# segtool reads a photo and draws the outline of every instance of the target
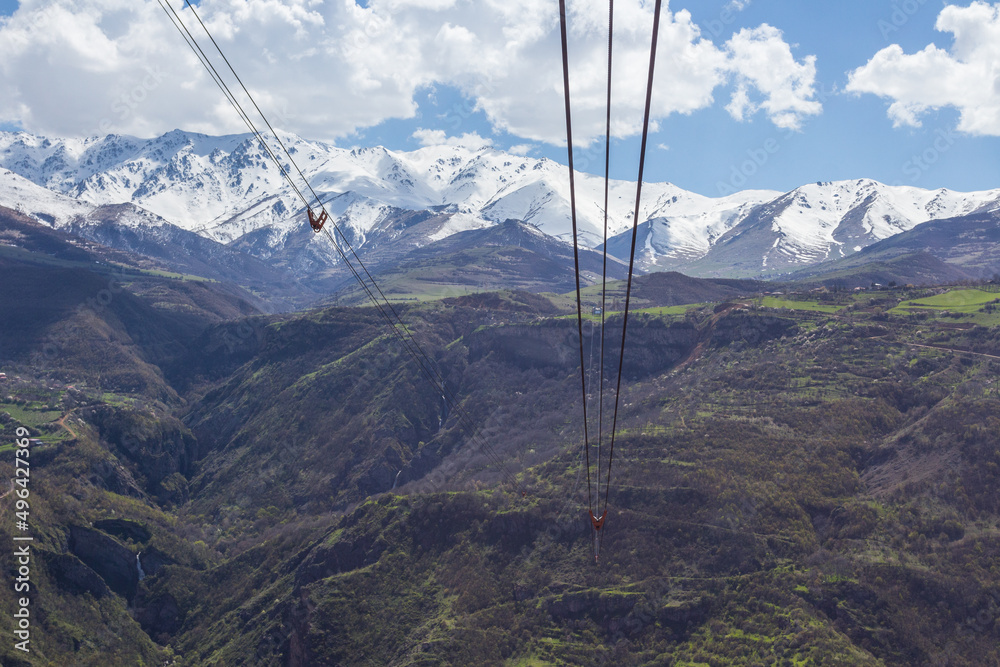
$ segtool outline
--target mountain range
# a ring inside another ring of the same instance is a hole
[[[376,223],[348,230],[412,337],[392,336],[375,308],[354,308],[360,297],[288,200],[288,216],[227,239],[154,205],[153,184],[127,201],[101,200],[71,185],[81,159],[43,180],[45,160],[22,164],[41,184],[7,170],[0,178],[0,381],[0,479],[15,479],[16,434],[30,436],[30,523],[0,522],[0,541],[11,543],[31,528],[30,593],[0,588],[0,608],[30,609],[31,653],[0,643],[2,665],[490,665],[1000,665],[1000,502],[1000,401],[995,382],[1000,356],[1000,286],[906,287],[954,272],[960,279],[999,270],[1000,225],[987,197],[946,194],[956,216],[926,221],[872,243],[831,222],[846,256],[813,264],[776,250],[775,234],[809,203],[820,210],[801,227],[826,218],[813,189],[752,205],[699,255],[668,257],[653,241],[672,227],[647,220],[642,259],[648,268],[731,260],[734,273],[788,257],[799,285],[654,271],[633,280],[627,346],[618,347],[626,281],[584,289],[585,307],[607,306],[606,327],[575,322],[576,298],[540,291],[573,289],[576,259],[591,284],[604,259],[591,248],[579,253],[538,222],[551,210],[540,205],[532,221],[509,210],[493,219],[436,206],[392,205]],[[877,186],[836,210],[855,211],[859,234],[895,189]],[[884,290],[816,289],[811,283],[885,282],[885,275],[903,285]],[[171,183],[164,170],[160,197],[198,195],[193,176]],[[602,490],[608,523],[598,537],[586,511]],[[221,196],[204,194],[187,215],[209,214]],[[17,616],[0,613],[0,635],[15,636]],[[23,565],[9,548],[0,557],[6,572]],[[95,155],[91,177],[112,180]],[[370,181],[392,191],[391,171]],[[609,274],[624,276],[623,262],[611,259]]]
[[[288,291],[328,294],[348,276],[335,249],[306,226],[305,206],[318,207],[311,191],[298,181],[303,197],[289,186],[260,145],[247,135],[215,137],[176,130],[150,140],[117,135],[85,139],[60,139],[0,131],[0,203],[42,222],[107,245],[161,259],[178,270],[246,285],[282,285]],[[804,185],[792,191],[748,190],[713,199],[666,183],[644,183],[636,261],[641,271],[673,270],[700,277],[778,277],[819,264],[853,256],[869,246],[934,220],[991,219],[1000,208],[1000,189],[970,193],[886,185],[866,179]],[[510,154],[490,148],[435,146],[404,153],[383,148],[343,148],[282,133],[280,138],[296,162],[282,167],[293,175],[299,168],[331,216],[366,262],[394,267],[412,253],[461,233],[488,229],[512,219],[530,226],[558,243],[573,241],[566,169],[554,161]],[[600,251],[604,228],[603,179],[579,173],[577,194],[580,237],[583,245]],[[630,247],[634,182],[612,181],[608,214],[609,254],[627,262]],[[569,257],[564,249],[547,253]]]
[[[14,433],[28,432],[31,444],[31,654],[0,643],[0,664],[11,667],[41,665],[529,665],[863,665],[1000,664],[998,506],[1000,409],[995,383],[1000,346],[995,286],[966,289],[913,288],[757,297],[775,283],[693,278],[665,270],[636,278],[626,355],[609,345],[606,363],[622,379],[617,448],[604,497],[609,523],[595,555],[583,467],[584,450],[575,303],[564,296],[501,291],[397,305],[402,318],[456,398],[449,407],[372,308],[322,307],[296,313],[264,314],[251,294],[212,280],[181,280],[138,265],[133,254],[104,247],[0,208],[0,311],[0,412],[0,479],[14,479]],[[489,261],[552,248],[542,233],[516,221],[454,234],[421,251],[447,261],[479,249]],[[615,342],[623,318],[612,314],[608,331],[587,326],[582,334],[593,379],[605,335]],[[2,588],[0,607],[24,608],[12,586]],[[0,541],[25,536],[11,521],[0,523]],[[611,462],[608,445],[590,448],[591,463]],[[0,614],[0,633],[14,637],[16,618]],[[18,566],[9,548],[0,557],[7,572]],[[911,237],[900,258],[920,247]]]

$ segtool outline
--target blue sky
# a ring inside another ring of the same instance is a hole
[[[993,55],[990,32],[983,36],[966,27],[963,55],[950,56],[956,34],[934,30],[946,7],[967,11],[973,3],[946,3],[939,0],[804,2],[796,0],[670,2],[678,33],[665,33],[676,42],[686,25],[682,9],[713,48],[698,56],[715,63],[726,53],[731,65],[717,65],[721,84],[699,90],[690,85],[691,99],[709,94],[683,113],[664,106],[647,157],[647,180],[668,181],[711,197],[746,188],[788,190],[807,182],[871,178],[887,183],[971,191],[1000,187],[1000,121],[994,120],[995,96],[972,95],[978,73]],[[325,14],[324,43],[354,34],[356,49],[345,48],[322,62],[298,31],[283,32],[272,16],[246,28],[225,48],[262,103],[290,131],[347,146],[381,144],[400,151],[460,137],[566,163],[566,149],[559,145],[560,109],[539,95],[537,109],[515,99],[521,82],[530,96],[536,70],[561,67],[549,35],[524,48],[525,67],[477,64],[464,69],[433,54],[442,45],[442,26],[461,27],[454,45],[475,37],[483,54],[489,54],[490,19],[477,23],[474,4],[460,0],[383,0],[360,5],[352,15]],[[91,75],[94,66],[73,75],[80,53],[69,53],[55,76],[28,47],[12,56],[2,86],[17,91],[17,105],[0,106],[1,126],[46,134],[85,135],[108,131],[150,136],[176,127],[218,133],[239,129],[226,118],[219,91],[189,82],[193,75],[169,69],[184,56],[184,45],[161,13],[112,14],[110,10],[80,28],[80,35],[99,28],[114,62],[131,49],[141,50],[76,91],[77,80]],[[765,101],[787,99],[795,81],[767,89],[759,59],[735,63],[741,57],[731,41],[740,33],[753,36],[755,47],[781,47],[789,56],[773,64],[800,83],[787,109],[771,112]],[[634,104],[619,114],[633,123],[613,144],[613,176],[634,179],[639,145]],[[81,113],[59,115],[51,109],[51,96],[30,81],[63,75]],[[381,31],[388,16],[399,34],[438,34],[432,47],[386,46],[394,33]],[[571,49],[578,54],[604,49],[599,29],[571,33]],[[578,146],[577,167],[597,173],[602,167],[601,143],[595,138],[590,151]],[[753,104],[740,121],[728,107],[735,89],[746,83]],[[12,30],[46,4],[38,1],[18,11],[0,30]],[[221,18],[232,0],[203,1],[206,18]],[[143,42],[164,44],[160,52],[127,36],[144,21],[150,22]],[[623,38],[623,53],[642,53],[642,28],[630,40]],[[69,31],[77,15],[51,16],[44,18]],[[885,58],[867,68],[848,91],[850,75],[881,53]],[[597,108],[580,104],[582,134]],[[641,87],[622,84],[628,102],[641,98]],[[13,15],[19,3],[0,0],[0,15]],[[476,76],[495,83],[485,94],[477,93]],[[94,15],[93,4],[79,0],[79,16]],[[682,87],[666,84],[654,90],[654,99]],[[635,9],[632,26],[643,26],[642,8]],[[979,3],[980,14],[999,9],[992,3]],[[356,19],[368,33],[347,30]],[[370,73],[359,89],[358,68]],[[387,8],[413,4],[393,16]],[[102,87],[115,90],[112,97],[101,98]],[[914,83],[914,68],[928,68]],[[573,71],[583,80],[587,75],[582,65]],[[536,91],[547,91],[539,74]],[[778,29],[764,36],[764,25]],[[62,44],[46,53],[62,53]],[[970,19],[959,25],[984,24]]]
[[[687,8],[706,35],[717,31],[726,36],[741,28],[767,23],[781,29],[797,53],[817,55],[817,91],[825,98],[822,115],[808,120],[800,131],[783,131],[759,116],[747,122],[734,122],[718,103],[711,108],[669,118],[651,139],[647,168],[648,180],[666,180],[701,194],[716,196],[730,187],[788,190],[808,182],[871,178],[887,183],[959,190],[976,190],[1000,187],[1000,139],[970,135],[954,132],[957,113],[947,109],[931,115],[920,128],[895,128],[886,114],[887,102],[875,96],[845,93],[848,72],[865,64],[873,54],[895,42],[908,53],[917,52],[932,42],[944,48],[952,38],[933,29],[941,3],[928,0],[903,23],[892,11],[902,3],[845,0],[837,3],[817,3],[786,0],[753,3],[742,11],[731,11],[722,19],[728,1],[712,0],[671,5]],[[362,133],[360,141],[406,147],[412,122],[386,123]],[[634,179],[637,167],[638,139],[614,142],[615,176]],[[443,113],[464,102],[458,92],[449,90],[442,105],[421,104],[421,112],[427,116]],[[542,145],[538,154],[566,163],[566,148]],[[500,137],[500,147],[521,143],[517,137]],[[490,126],[480,113],[474,126],[481,131]],[[947,133],[948,151],[939,151],[941,133]],[[772,141],[779,146],[775,153],[764,149]],[[599,154],[591,171],[602,169]]]

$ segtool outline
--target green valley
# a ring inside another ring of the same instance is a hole
[[[233,302],[215,291],[186,313],[149,304],[179,301],[186,283],[167,280],[116,296],[106,309],[80,312],[68,302],[45,311],[50,333],[72,320],[87,346],[68,339],[41,372],[25,347],[3,364],[3,443],[21,426],[38,439],[31,452],[35,630],[29,658],[1,646],[2,664],[161,665],[984,665],[1000,661],[1000,447],[1000,329],[980,320],[994,293],[959,287],[761,295],[759,285],[722,284],[660,274],[636,279],[640,307],[629,324],[618,440],[600,561],[594,562],[582,457],[576,322],[566,317],[572,299],[514,291],[488,292],[396,306],[456,398],[462,417],[441,401],[371,308],[328,307],[294,314],[232,316]],[[600,328],[586,327],[585,353],[600,349]],[[606,336],[614,342],[622,318],[610,311]],[[12,477],[12,454],[2,451],[1,477]],[[106,359],[99,374],[89,370],[95,353]],[[12,619],[5,615],[0,630],[10,637]],[[2,540],[15,530],[5,519]]]

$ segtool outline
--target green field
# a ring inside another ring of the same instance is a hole
[[[191,274],[179,273],[156,269],[146,269],[130,266],[116,262],[107,262],[111,266],[118,267],[129,273],[141,275],[178,279],[183,281],[202,282],[218,282],[217,280]]]
[[[799,310],[828,313],[836,313],[845,306],[834,304],[823,304],[813,300],[795,300],[769,296],[766,296],[761,299],[761,306],[773,308],[784,308],[792,310]]]
[[[642,308],[630,308],[630,315],[633,316],[640,314],[644,314],[656,316],[682,316],[690,310],[696,309],[704,306],[707,304],[686,304],[684,305]],[[585,305],[582,316],[584,320],[588,320],[596,322],[601,322],[601,316],[593,314],[592,309]],[[623,311],[609,311],[605,312],[605,319],[621,315]],[[575,305],[575,301],[573,305],[574,311],[573,313],[561,316],[557,319],[576,318]]]
[[[125,278],[147,276],[160,277],[199,282],[217,282],[216,280],[190,274],[185,274],[155,269],[146,269],[114,262],[107,262],[103,264],[93,263],[89,261],[63,259],[33,252],[29,252],[17,247],[7,246],[0,246],[0,256],[39,265],[63,268],[82,268],[100,273],[106,272],[110,270],[120,271]]]
[[[109,405],[112,405],[120,407],[125,406],[130,406],[135,404],[135,398],[126,395],[110,392],[104,392],[101,396],[101,401]]]
[[[7,403],[0,403],[0,410],[9,413],[14,419],[27,426],[34,428],[41,424],[50,422],[58,419],[62,416],[62,411],[53,411],[34,409],[30,407]]]
[[[988,313],[981,311],[986,304],[1000,300],[1000,293],[969,288],[971,289],[955,289],[944,293],[918,299],[903,301],[895,308],[891,312],[902,314],[918,312],[946,312],[963,314],[976,323],[985,326],[1000,326],[1000,312]]]
[[[669,315],[683,315],[690,310],[700,308],[707,304],[684,304],[686,305],[655,307],[640,309],[633,312],[638,313],[666,316]]]
[[[21,424],[32,429],[38,429],[41,425],[50,423],[59,419],[63,413],[58,410],[48,410],[37,403],[37,407],[30,405],[25,406],[7,403],[0,403],[0,411],[8,413]],[[71,439],[72,435],[65,428],[56,428],[51,430],[46,428],[36,435],[45,442],[51,444]],[[13,426],[9,425],[0,428],[0,438],[4,443],[0,448],[0,452],[5,452],[14,448],[13,442],[15,435]]]
[[[766,296],[759,300],[762,307],[775,308],[832,314],[842,310],[845,306],[841,304],[825,304],[815,300],[803,300]],[[662,307],[632,308],[630,313],[635,314],[640,313],[661,316],[673,316],[684,315],[688,311],[710,305],[705,303],[694,303],[674,306]],[[600,321],[600,316],[591,314],[591,308],[585,303],[584,318],[589,320]],[[571,301],[568,295],[560,295],[565,297],[559,305],[571,306],[575,312],[575,297]],[[609,317],[622,314],[619,311],[608,310],[606,314]],[[591,286],[588,290],[594,290]],[[574,312],[572,317],[576,317]]]
[[[913,307],[928,307],[954,310],[958,312],[974,312],[984,305],[1000,298],[1000,293],[988,292],[978,289],[957,289],[936,295],[904,302],[900,304],[900,308]]]
[[[603,286],[600,282],[581,288],[581,297],[591,299],[600,298],[602,294],[602,288],[606,293],[608,298],[624,298],[625,296],[627,282],[624,280],[610,280]]]
[[[391,287],[382,286],[383,292],[387,301],[394,303],[412,303],[434,301],[443,299],[463,296],[490,291],[472,284],[461,284],[453,282],[432,280],[416,279],[412,280],[399,280]],[[346,291],[337,298],[338,305],[367,307],[372,305],[370,300],[364,292],[358,287]]]

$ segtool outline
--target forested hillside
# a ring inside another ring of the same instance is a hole
[[[13,434],[20,425],[40,439],[31,452],[34,633],[29,657],[3,644],[3,665],[353,665],[980,665],[1000,663],[1000,385],[1000,323],[994,286],[766,295],[760,283],[694,281],[674,273],[640,281],[624,364],[622,411],[601,559],[595,564],[586,507],[576,329],[563,297],[511,292],[484,293],[399,307],[401,316],[441,373],[477,434],[438,396],[370,309],[335,307],[288,315],[264,315],[206,285],[163,278],[128,281],[103,310],[49,305],[32,340],[76,326],[42,369],[29,346],[3,348],[1,473],[11,478]],[[79,290],[107,283],[94,271],[69,266]],[[599,328],[586,326],[585,353],[599,354]],[[608,338],[615,340],[621,316],[610,314]],[[7,293],[7,310],[29,307]],[[2,539],[9,543],[14,526],[5,517]],[[12,555],[4,551],[2,567],[13,573]],[[12,619],[5,615],[0,630],[10,637]]]

